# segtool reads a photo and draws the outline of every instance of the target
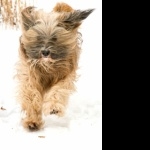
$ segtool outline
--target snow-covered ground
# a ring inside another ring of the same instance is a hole
[[[64,117],[60,118],[54,115],[49,116],[45,117],[45,128],[39,131],[35,132],[29,132],[25,130],[22,126],[20,122],[21,118],[21,112],[20,107],[17,103],[15,99],[15,81],[13,77],[15,73],[14,65],[18,58],[18,38],[20,35],[20,31],[7,29],[0,27],[0,72],[0,141],[0,149],[28,149],[52,149],[56,150],[60,149],[69,150],[101,150],[102,148],[102,29],[102,8],[101,1],[94,0],[90,1],[75,1],[65,0],[63,1],[69,4],[76,9],[82,9],[95,8],[95,10],[83,23],[80,29],[82,33],[83,37],[82,52],[79,64],[80,68],[78,72],[81,76],[76,84],[77,88],[77,92],[71,96],[66,114]],[[42,8],[46,10],[51,10],[57,1],[53,0],[48,1],[46,0],[35,0],[38,2],[36,6]]]

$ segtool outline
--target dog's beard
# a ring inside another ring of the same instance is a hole
[[[52,70],[55,69],[51,66],[57,61],[59,60],[55,60],[49,57],[42,57],[44,58],[36,59],[29,59],[28,62],[29,66],[30,64],[30,69],[33,70],[37,69],[38,68],[43,71],[49,73],[51,69]]]
[[[54,63],[55,61],[55,60],[49,57],[43,57],[43,59],[42,57],[40,61],[43,63]]]
[[[57,60],[52,58],[51,57],[50,55],[46,56],[41,55],[41,58],[39,59],[41,63],[47,63],[51,64],[55,62]]]

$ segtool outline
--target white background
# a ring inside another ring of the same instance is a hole
[[[60,150],[61,148],[67,150],[101,150],[102,148],[102,2],[97,0],[87,1],[82,0],[78,1],[64,0],[63,2],[67,3],[75,9],[84,9],[95,8],[95,11],[86,19],[84,21],[80,28],[80,32],[82,33],[83,37],[82,51],[79,64],[80,68],[77,72],[80,74],[80,78],[76,84],[77,88],[77,92],[70,97],[70,101],[65,117],[59,118],[53,115],[44,118],[45,122],[45,127],[43,130],[36,132],[29,132],[24,129],[20,123],[22,114],[19,106],[16,102],[15,95],[15,85],[16,83],[13,77],[15,73],[15,64],[18,58],[18,50],[19,42],[20,30],[16,30],[6,29],[4,27],[0,26],[0,95],[0,106],[7,110],[0,110],[0,149],[8,149],[12,148],[17,149],[25,149],[29,148],[38,149],[49,149]],[[39,8],[43,8],[47,11],[51,11],[52,9],[58,1],[54,0],[36,0],[37,2],[36,6]],[[44,138],[39,138],[39,136],[44,136]]]

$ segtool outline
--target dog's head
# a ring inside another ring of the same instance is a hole
[[[69,5],[62,3],[64,4],[57,4],[54,8],[50,13],[47,13],[42,10],[36,10],[36,8],[32,7],[28,7],[24,9],[21,13],[21,17],[22,35],[20,41],[22,46],[22,50],[21,52],[25,59],[32,61],[44,62],[48,62],[52,63],[57,61],[70,59],[76,53],[76,47],[78,47],[78,45],[79,35],[77,30],[80,25],[81,25],[82,21],[88,17],[93,11],[95,9],[80,10],[76,10],[72,9]]]

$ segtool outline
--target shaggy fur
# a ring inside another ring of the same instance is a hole
[[[69,96],[75,90],[74,81],[76,81],[76,71],[78,67],[78,61],[80,53],[81,35],[78,31],[78,27],[81,25],[82,21],[88,17],[88,15],[92,13],[93,9],[84,10],[84,11],[79,10],[75,10],[68,5],[64,3],[58,3],[50,13],[46,13],[42,10],[37,10],[33,7],[27,7],[22,11],[21,16],[22,34],[20,38],[20,45],[19,52],[20,60],[17,66],[17,75],[19,82],[18,95],[18,99],[21,104],[22,109],[25,113],[25,117],[23,119],[23,126],[30,130],[36,130],[40,129],[43,125],[42,114],[46,115],[51,114],[55,114],[59,116],[63,116],[66,108]]]

